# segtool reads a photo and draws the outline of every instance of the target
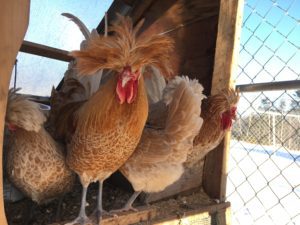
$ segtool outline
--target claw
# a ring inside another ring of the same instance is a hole
[[[83,225],[93,225],[93,223],[89,218],[85,216],[86,217],[77,217],[76,219],[69,223],[65,224],[66,225],[74,225],[78,224]]]

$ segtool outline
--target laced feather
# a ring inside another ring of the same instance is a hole
[[[38,104],[25,98],[24,96],[18,95],[16,92],[21,89],[10,89],[8,97],[8,99],[6,117],[6,122],[10,123],[16,126],[24,129],[28,131],[33,131],[37,132],[39,131],[46,120],[46,118],[43,113],[42,113]]]
[[[151,36],[137,37],[137,33],[142,25],[142,20],[134,29],[130,18],[118,15],[119,19],[119,23],[114,23],[109,29],[109,31],[113,31],[113,35],[106,37],[102,36],[96,37],[91,37],[87,47],[85,50],[71,52],[71,55],[77,59],[77,67],[80,74],[85,75],[90,75],[102,69],[108,69],[116,71],[121,71],[123,67],[128,65],[132,67],[133,71],[141,69],[145,66],[150,65],[155,66],[163,75],[167,77],[171,76],[172,72],[171,68],[169,67],[170,63],[170,54],[174,47],[174,42],[170,37],[163,35],[155,35]]]

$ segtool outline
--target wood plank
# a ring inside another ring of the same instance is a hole
[[[29,10],[30,0],[25,0],[21,1],[1,1],[0,16],[0,34],[1,32],[0,41],[0,72],[1,76],[0,83],[0,225],[7,225],[7,222],[4,209],[3,194],[3,188],[2,153],[3,139],[4,121],[6,109],[8,89],[11,75],[14,64],[16,57],[18,51],[24,38],[25,33],[27,29],[29,20]]]
[[[156,217],[156,207],[150,207],[144,206],[142,207],[136,208],[140,211],[136,212],[129,212],[119,213],[118,216],[112,217],[114,216],[104,216],[103,220],[101,221],[101,225],[123,225],[134,224],[139,223],[145,221],[149,221]],[[52,225],[63,225],[68,222],[66,221],[63,222],[51,224]],[[92,222],[96,223],[95,221]]]
[[[155,220],[150,224],[157,225],[169,225],[188,224],[201,224],[200,222],[211,215],[216,215],[217,218],[220,223],[217,224],[225,225],[230,224],[226,222],[231,220],[230,219],[230,215],[227,211],[230,207],[230,203],[228,202],[224,202],[226,203],[222,203],[203,207],[193,210],[184,213],[184,215],[180,216],[173,216],[159,220],[155,221]],[[202,223],[205,224],[211,224],[209,220],[208,223]],[[219,220],[220,218],[222,221]]]
[[[232,76],[237,66],[237,61],[241,28],[243,7],[244,0],[221,0],[218,26],[218,30],[216,48],[211,94],[215,94],[233,85]],[[224,202],[226,193],[227,165],[230,136],[227,134],[222,143],[213,151],[208,154],[206,158],[203,179],[203,186],[205,190],[210,196],[212,198],[217,198]]]
[[[63,61],[68,62],[72,61],[74,58],[71,56],[70,56],[68,51],[63,50],[47,46],[40,44],[35,43],[27,41],[23,41],[22,45],[20,49],[21,52],[28,53],[40,56],[49,58]]]
[[[110,23],[116,19],[116,13],[118,13],[122,15],[126,15],[131,11],[133,6],[136,1],[137,0],[114,0],[107,12],[108,22],[109,23]],[[96,29],[99,34],[104,34],[105,21],[103,17]]]

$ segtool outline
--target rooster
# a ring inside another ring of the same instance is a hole
[[[109,30],[113,32],[112,36],[105,37],[101,36],[95,37],[91,37],[85,49],[70,53],[76,58],[78,72],[83,75],[93,74],[103,69],[108,69],[116,73],[111,74],[106,83],[101,86],[97,92],[84,102],[72,113],[68,113],[67,118],[73,118],[73,122],[69,123],[64,120],[56,121],[59,123],[66,123],[65,126],[71,125],[74,129],[68,145],[67,159],[67,163],[79,176],[83,188],[81,206],[79,214],[77,218],[69,224],[74,224],[79,223],[83,225],[91,222],[86,215],[85,210],[87,189],[90,183],[99,181],[99,190],[97,207],[96,212],[98,222],[100,222],[103,213],[102,204],[102,189],[103,181],[107,178],[114,172],[121,167],[134,151],[140,139],[148,114],[148,109],[147,96],[144,85],[144,79],[142,73],[144,67],[150,65],[154,66],[167,76],[170,76],[172,71],[169,67],[170,55],[173,49],[173,42],[171,38],[163,35],[156,35],[149,37],[135,37],[142,24],[141,22],[133,29],[131,19],[119,16],[119,23],[114,23]],[[72,110],[66,106],[65,112]]]
[[[163,102],[167,107],[168,111],[164,130],[151,128],[146,126],[144,130],[140,141],[134,153],[120,169],[122,173],[130,182],[134,188],[135,192],[122,209],[113,211],[113,212],[133,210],[132,204],[141,191],[148,192],[158,192],[163,190],[168,186],[178,180],[184,171],[183,164],[187,158],[187,154],[193,148],[193,140],[200,130],[203,121],[200,115],[201,100],[205,97],[202,93],[203,87],[195,80],[190,80],[186,77],[177,77],[170,81],[164,90],[163,98]]]
[[[66,164],[62,146],[53,140],[53,139],[44,128],[43,125],[46,119],[44,115],[40,110],[38,104],[28,100],[23,96],[16,94],[16,90],[11,89],[9,93],[5,124],[10,131],[8,148],[6,158],[6,170],[10,181],[27,196],[39,204],[46,203],[59,196],[71,190],[75,179],[75,174],[70,170]]]

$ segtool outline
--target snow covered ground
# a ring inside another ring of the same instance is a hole
[[[229,174],[227,182],[227,200],[232,203],[232,224],[253,225],[270,225],[274,224],[278,225],[291,224],[300,224],[300,152],[296,151],[288,150],[280,146],[263,146],[232,140],[231,145],[230,156],[228,168]]]

